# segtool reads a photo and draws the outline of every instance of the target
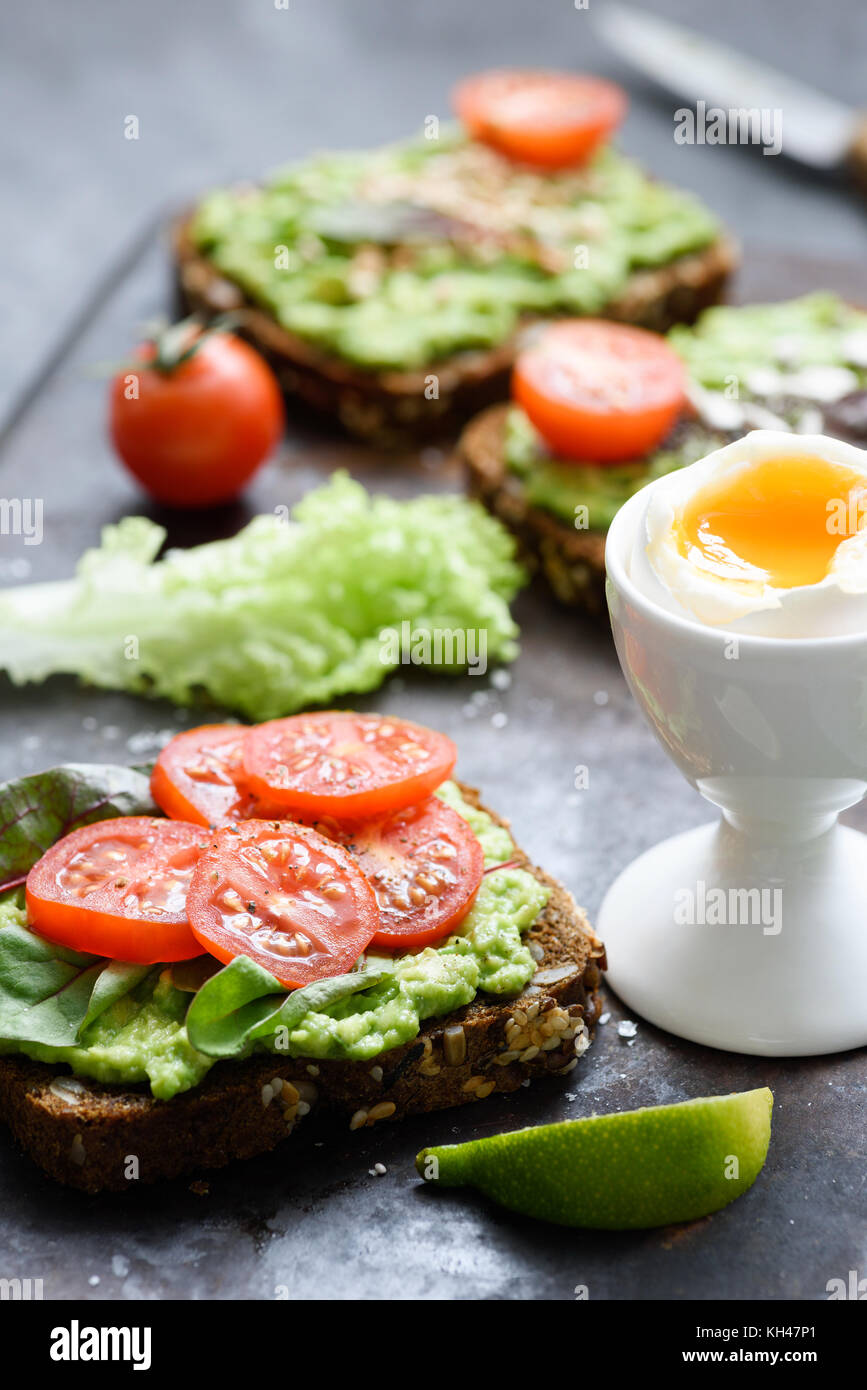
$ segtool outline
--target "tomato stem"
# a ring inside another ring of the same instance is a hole
[[[89,370],[90,374],[99,377],[113,377],[122,373],[135,373],[146,367],[167,376],[193,357],[209,338],[220,332],[231,332],[237,324],[237,315],[226,313],[206,322],[195,314],[172,325],[163,319],[153,320],[145,325],[145,345],[154,347],[154,357],[135,356],[111,362],[95,363]]]
[[[165,375],[169,375],[194,356],[208,339],[218,333],[229,331],[236,323],[236,317],[230,314],[224,314],[206,323],[195,314],[177,323],[162,326],[153,333],[151,340],[155,349],[155,356],[148,365]]]

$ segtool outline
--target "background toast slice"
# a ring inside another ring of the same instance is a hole
[[[570,894],[516,849],[513,857],[551,890],[549,902],[526,938],[539,961],[536,977],[518,999],[483,996],[442,1019],[429,1019],[414,1040],[367,1062],[309,1061],[272,1055],[216,1064],[199,1086],[168,1101],[155,1101],[146,1085],[108,1085],[70,1075],[69,1070],[15,1056],[0,1057],[0,1114],[24,1150],[56,1181],[91,1192],[129,1189],[128,1156],[138,1159],[138,1180],[148,1183],[222,1165],[269,1150],[287,1137],[296,1123],[314,1123],[318,1113],[341,1117],[353,1128],[482,1099],[493,1091],[512,1092],[526,1079],[570,1070],[585,1048],[600,1011],[598,989],[605,951]],[[482,805],[476,790],[461,786],[463,796],[474,805]]]
[[[517,536],[524,558],[543,571],[560,601],[581,606],[595,614],[605,613],[605,533],[601,531],[577,530],[550,513],[529,503],[521,479],[507,468],[504,459],[505,435],[509,404],[502,404],[485,410],[465,428],[458,442],[458,454],[468,470],[471,492]]]
[[[180,297],[186,309],[208,318],[231,311],[238,329],[269,361],[286,393],[299,397],[316,410],[337,418],[348,431],[376,443],[391,445],[422,439],[454,429],[473,414],[508,395],[508,380],[516,349],[517,334],[496,348],[463,352],[422,369],[403,372],[365,370],[325,352],[283,329],[268,311],[255,305],[234,282],[225,277],[196,247],[190,235],[192,216],[183,216],[171,228]],[[622,294],[599,316],[664,332],[676,323],[693,321],[702,310],[718,301],[738,260],[735,242],[723,236],[704,250],[681,257],[667,265],[634,273]],[[438,398],[427,399],[425,389],[429,376],[438,378]]]

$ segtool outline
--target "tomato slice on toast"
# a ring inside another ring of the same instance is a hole
[[[511,386],[514,398],[558,457],[566,461],[612,463],[641,458],[661,443],[685,404],[686,373],[682,361],[662,337],[646,330],[598,320],[572,320],[550,325],[538,332],[516,359]]]
[[[194,871],[188,899],[191,927],[202,948],[226,963],[243,954],[266,969],[287,988],[298,987],[351,970],[378,928],[379,914],[373,890],[356,862],[342,846],[309,828],[289,822],[252,820],[214,832]]]
[[[71,833],[52,846],[29,872],[26,883],[26,899],[29,921],[39,934],[76,950],[125,961],[146,964],[188,959],[201,953],[201,947],[189,928],[186,900],[195,865],[208,840],[200,827],[186,822],[146,817],[122,817],[93,823]]]
[[[372,944],[389,949],[406,949],[424,946],[445,937],[458,926],[471,907],[483,877],[484,861],[482,846],[465,819],[435,796],[419,804],[399,811],[386,818],[360,823],[352,829],[332,830],[348,848],[370,882],[377,899],[380,923]]]
[[[624,119],[627,103],[623,90],[614,84],[593,76],[562,72],[505,69],[485,72],[464,80],[455,89],[452,101],[458,116],[473,137],[488,144],[510,159],[549,169],[564,168],[584,164]]]
[[[211,827],[248,818],[267,818],[279,813],[273,805],[265,803],[250,790],[244,772],[242,754],[247,728],[239,725],[204,725],[178,734],[161,750],[151,776],[151,793],[155,801],[168,816]]]
[[[243,761],[250,787],[255,794],[303,818],[330,816],[345,819],[369,818],[415,804],[424,799],[451,774],[456,758],[456,746],[445,735],[401,719],[342,711],[327,711],[271,721],[249,730],[244,741]]]

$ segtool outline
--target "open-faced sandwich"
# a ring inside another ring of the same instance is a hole
[[[472,491],[517,534],[528,557],[535,557],[560,600],[604,612],[604,553],[607,528],[625,500],[652,479],[694,462],[754,428],[829,434],[863,446],[867,441],[867,315],[827,293],[775,304],[707,309],[693,328],[677,326],[665,338],[626,326],[578,319],[531,329],[514,368],[511,403],[488,408],[465,428],[458,449],[468,468]]]
[[[296,716],[257,726],[206,726],[179,734],[163,749],[149,780],[133,770],[68,767],[0,790],[15,824],[0,911],[0,1111],[24,1149],[55,1179],[89,1191],[117,1189],[214,1166],[270,1149],[312,1111],[341,1116],[350,1128],[477,1100],[539,1076],[569,1072],[587,1047],[596,1018],[603,949],[571,896],[516,848],[505,822],[482,806],[478,793],[451,778],[457,750],[445,736],[402,719],[341,711]]]
[[[625,110],[624,94],[606,81],[569,74],[506,71],[486,73],[461,83],[454,96],[461,127],[442,130],[436,117],[426,119],[424,139],[368,152],[322,155],[274,174],[264,185],[217,190],[176,224],[174,239],[180,286],[187,306],[207,316],[231,311],[240,329],[270,360],[284,387],[364,436],[382,441],[448,426],[504,395],[519,325],[532,318],[591,313],[663,331],[717,300],[736,256],[714,217],[692,197],[653,181],[609,141]]]

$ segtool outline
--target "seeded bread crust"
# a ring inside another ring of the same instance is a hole
[[[605,612],[605,534],[599,531],[577,530],[551,514],[529,503],[521,479],[506,468],[504,451],[508,405],[497,405],[481,413],[464,430],[457,444],[458,454],[468,471],[470,491],[517,536],[524,559],[544,573],[557,597],[564,603],[579,606],[597,615]]]
[[[316,410],[338,419],[346,431],[381,445],[392,446],[431,437],[454,429],[476,412],[506,396],[518,334],[493,349],[460,352],[441,362],[414,371],[373,371],[361,369],[320,349],[282,328],[271,314],[248,298],[237,284],[227,278],[196,247],[190,234],[191,215],[176,220],[171,233],[180,298],[186,309],[208,318],[231,311],[239,331],[269,360],[286,394],[299,397]],[[739,258],[735,242],[723,236],[704,250],[678,258],[667,266],[635,272],[622,293],[599,316],[663,332],[679,322],[692,322],[702,310],[718,301]],[[430,400],[425,393],[432,376],[437,380],[437,397]]]
[[[274,1148],[300,1123],[312,1124],[318,1116],[342,1119],[353,1128],[466,1103],[519,1087],[525,1080],[570,1070],[588,1043],[600,1011],[598,988],[605,965],[604,949],[571,894],[517,849],[513,858],[550,889],[550,901],[526,937],[539,961],[536,977],[518,999],[483,996],[443,1019],[428,1020],[413,1041],[365,1062],[316,1061],[269,1056],[216,1064],[199,1086],[168,1101],[155,1101],[146,1085],[108,1085],[71,1076],[69,1070],[13,1056],[0,1057],[0,1114],[23,1149],[56,1181],[89,1192],[130,1190],[132,1175],[144,1184],[218,1167]],[[462,785],[463,797],[481,807],[477,790]],[[273,1079],[287,1083],[274,1094]],[[508,824],[489,811],[498,824]]]

